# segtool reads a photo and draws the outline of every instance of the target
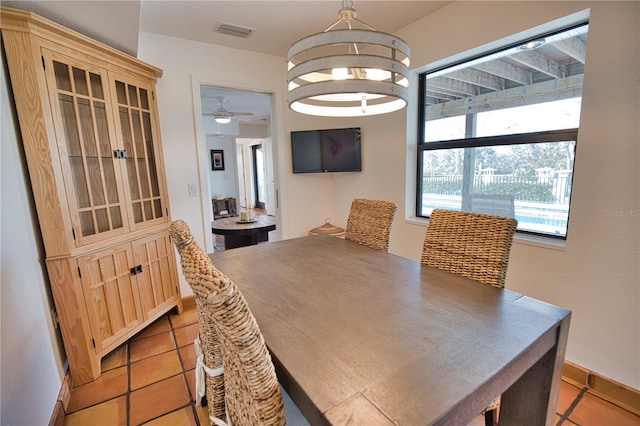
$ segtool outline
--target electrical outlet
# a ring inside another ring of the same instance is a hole
[[[189,184],[188,187],[188,192],[189,196],[197,196],[197,185],[195,184]]]

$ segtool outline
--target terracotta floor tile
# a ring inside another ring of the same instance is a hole
[[[101,371],[105,372],[112,369],[125,366],[127,362],[127,355],[128,345],[124,344],[103,358],[101,362]]]
[[[130,362],[134,362],[155,355],[175,349],[175,344],[171,332],[167,332],[140,339],[131,341],[129,345],[130,355]]]
[[[135,336],[132,340],[135,340],[166,332],[170,331],[170,326],[169,321],[166,315],[157,320],[149,326]]]
[[[179,350],[183,365],[184,370],[190,370],[195,368],[197,359],[194,346],[191,345],[180,347]]]
[[[127,412],[126,395],[118,398],[66,415],[64,421],[64,426],[84,426],[88,425],[95,426],[103,426],[126,425]]]
[[[582,426],[636,426],[640,425],[640,417],[639,417],[608,402],[587,392],[583,396],[573,411],[569,414],[569,420]]]
[[[210,421],[209,418],[209,413],[207,407],[197,406],[196,405],[196,410],[200,424],[201,425],[206,426],[212,423]]]
[[[125,366],[102,373],[99,378],[92,382],[76,387],[72,388],[70,399],[66,411],[68,413],[76,411],[104,401],[109,400],[117,396],[126,394],[127,390],[127,370]]]
[[[184,310],[182,314],[179,315],[175,314],[171,314],[170,317],[171,324],[172,324],[174,329],[180,328],[189,325],[193,324],[198,323],[197,309],[193,308],[195,309]]]
[[[159,382],[158,382],[130,393],[130,425],[135,426],[168,413],[185,406],[190,403],[184,376],[181,374]]]
[[[145,423],[145,426],[173,426],[177,425],[184,426],[196,426],[198,423],[196,423],[192,407],[189,406],[172,412],[163,416]],[[207,425],[210,423],[200,423],[202,425]]]
[[[199,329],[199,325],[196,323],[180,328],[174,330],[176,341],[178,347],[182,347],[188,345],[193,344],[194,341],[198,334]]]
[[[556,412],[561,415],[565,414],[567,410],[579,395],[581,391],[581,389],[571,384],[561,380],[560,390]]]
[[[185,372],[190,393],[191,396],[193,401],[195,401],[195,369],[190,370]]]
[[[177,351],[173,351],[167,352],[130,364],[131,389],[134,390],[178,374],[182,373],[182,368],[180,364]]]

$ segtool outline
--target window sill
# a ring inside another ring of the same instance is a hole
[[[513,240],[515,244],[521,244],[533,246],[548,249],[563,251],[566,249],[566,240],[562,240],[553,238],[546,237],[539,235],[535,235],[520,233],[516,233]],[[425,227],[428,225],[428,219],[414,216],[405,218],[405,223],[412,225],[422,226]]]

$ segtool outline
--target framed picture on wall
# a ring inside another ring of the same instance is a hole
[[[223,150],[210,150],[211,157],[212,171],[221,170],[225,170],[224,161],[224,155]]]

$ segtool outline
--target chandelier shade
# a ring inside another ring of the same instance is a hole
[[[308,36],[294,43],[287,52],[288,72],[288,105],[292,110],[309,115],[340,117],[366,116],[387,113],[404,108],[408,102],[409,46],[405,41],[393,35],[378,31],[356,18],[356,11],[351,7],[352,3],[345,1],[338,15],[340,19],[323,32]],[[345,23],[348,29],[332,29],[340,23]],[[353,22],[362,25],[366,29],[353,29]]]

